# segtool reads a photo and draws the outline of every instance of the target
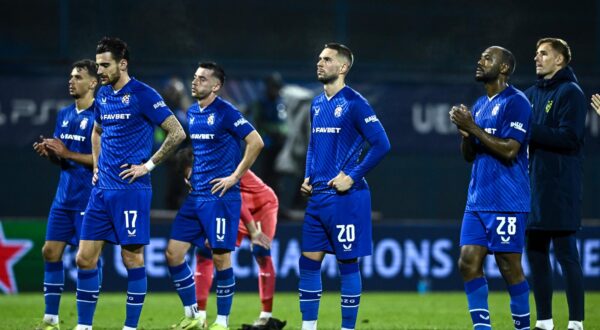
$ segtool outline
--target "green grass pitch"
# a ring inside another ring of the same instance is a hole
[[[466,305],[466,298],[462,292],[430,294],[365,292],[362,297],[357,325],[357,329],[472,329]],[[0,329],[32,329],[42,317],[44,306],[42,294],[27,293],[14,296],[0,296]],[[175,293],[151,293],[147,296],[138,329],[166,329],[184,314],[179,300]],[[125,295],[121,293],[101,293],[95,317],[94,329],[122,329],[125,311]],[[251,323],[260,313],[260,302],[257,294],[249,293],[236,293],[230,319],[230,329],[238,329],[242,323]],[[293,293],[276,293],[273,316],[289,322],[285,329],[299,329],[301,322],[297,294]],[[489,300],[493,329],[513,329],[510,315],[508,294],[503,292],[493,292]],[[340,329],[340,316],[339,293],[326,293],[322,298],[319,317],[319,329]],[[600,329],[600,292],[586,293],[586,318],[584,325],[586,329]],[[76,324],[76,307],[73,293],[65,293],[62,298],[60,311],[61,329],[72,329]],[[554,317],[556,329],[566,329],[568,318],[565,294],[557,291],[554,297]],[[208,305],[209,323],[215,319],[216,307],[213,294]],[[535,319],[535,309],[532,308],[532,323]],[[530,304],[533,307],[533,296]]]

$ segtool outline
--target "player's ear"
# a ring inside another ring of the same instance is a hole
[[[98,80],[96,79],[90,79],[89,88],[93,90],[95,90],[96,87],[98,83]]]
[[[124,59],[121,59],[119,62],[119,70],[122,71],[126,71],[128,66],[128,61]]]
[[[348,73],[349,69],[349,64],[345,62],[340,66],[340,68],[339,73],[345,75]]]
[[[504,74],[505,75],[509,75],[510,73],[510,66],[506,63],[502,63],[500,66],[500,73]]]

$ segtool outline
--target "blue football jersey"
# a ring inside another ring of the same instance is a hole
[[[71,210],[82,210],[86,207],[90,194],[92,186],[92,169],[76,162],[71,160],[62,160],[61,165],[61,170],[59,182],[52,207]],[[70,151],[85,154],[91,154],[91,134],[93,127],[95,103],[94,103],[87,109],[77,111],[75,103],[63,109],[58,113],[54,133],[54,138],[61,140]]]
[[[514,139],[521,145],[516,159],[509,163],[502,161],[491,153],[480,141],[476,140],[476,157],[473,163],[466,208],[467,211],[530,212],[530,189],[528,171],[528,144],[530,133],[529,131],[532,111],[531,106],[525,95],[513,86],[509,86],[490,100],[486,95],[478,99],[471,110],[477,125],[493,136],[503,139]]]
[[[202,110],[196,102],[189,108],[187,114],[190,136],[192,143],[194,158],[191,180],[193,190],[190,194],[199,200],[219,200],[218,194],[213,195],[210,191],[213,185],[209,182],[216,178],[229,176],[235,171],[241,159],[240,141],[255,129],[233,105],[218,96],[213,102]],[[229,200],[240,200],[240,194],[239,181],[235,186],[230,188],[222,198]]]
[[[104,86],[99,89],[96,99],[97,105],[95,115],[95,121],[101,125],[103,132],[101,136],[101,148],[98,162],[99,176],[98,187],[102,189],[151,189],[150,173],[137,179],[129,185],[129,178],[123,180],[118,176],[125,168],[120,168],[123,164],[136,165],[142,164],[149,160],[152,154],[154,126],[159,125],[168,117],[173,114],[161,97],[156,91],[147,85],[133,78],[119,91],[114,91],[111,86]]]
[[[313,188],[313,193],[328,193],[335,194],[336,190],[326,184],[341,171],[348,175],[358,164],[366,140],[371,136],[385,130],[366,99],[350,87],[346,86],[330,99],[323,93],[313,99],[310,116],[311,124],[311,131],[305,177],[310,177],[309,181]],[[354,183],[351,190],[356,190],[368,188],[365,178],[361,178]]]

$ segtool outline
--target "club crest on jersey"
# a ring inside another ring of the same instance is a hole
[[[83,130],[87,127],[88,122],[88,118],[83,118],[83,119],[80,123],[80,129]]]
[[[499,104],[496,104],[492,110],[492,116],[496,116],[498,113],[500,106]]]
[[[63,120],[62,125],[63,128],[67,127],[69,123],[69,121],[67,120]]]
[[[316,116],[318,115],[320,111],[320,107],[319,106],[314,106],[316,107],[313,107],[315,117]]]
[[[338,118],[341,116],[343,110],[341,106],[338,105],[335,109],[334,111],[334,115],[337,119]]]
[[[125,94],[122,98],[121,100],[123,104],[128,105],[130,101],[130,94]]]
[[[209,125],[213,125],[214,123],[214,113],[212,114],[210,114],[207,119],[207,124]]]

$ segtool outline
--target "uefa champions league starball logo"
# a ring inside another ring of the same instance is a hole
[[[207,119],[207,124],[209,125],[213,125],[214,123],[214,114],[210,114],[208,118]]]
[[[335,109],[334,111],[334,115],[337,119],[338,118],[341,116],[342,112],[342,107],[338,105]]]
[[[84,118],[80,123],[80,129],[83,130],[87,127],[88,122],[88,118]]]

